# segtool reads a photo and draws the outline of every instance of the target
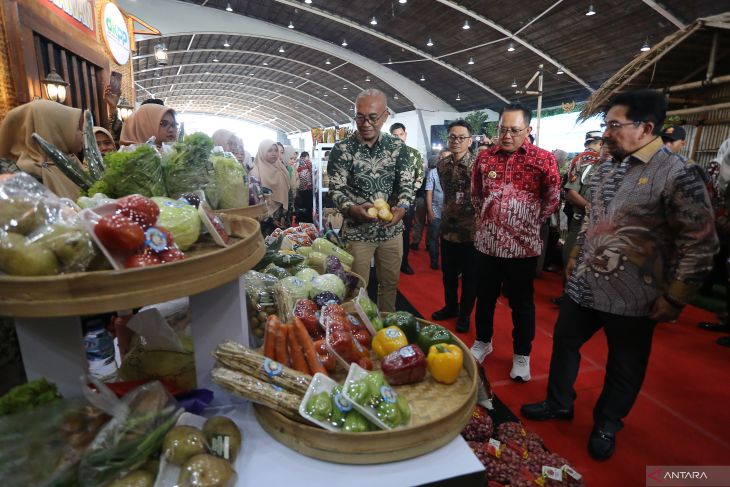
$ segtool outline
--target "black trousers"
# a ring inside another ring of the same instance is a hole
[[[594,408],[593,416],[595,426],[605,431],[616,432],[623,426],[622,419],[628,415],[639,393],[646,373],[655,323],[647,317],[629,317],[616,315],[580,306],[566,295],[562,302],[559,316],[555,326],[548,384],[548,400],[553,406],[561,408],[572,408],[576,394],[573,386],[579,370],[581,346],[593,336],[599,329],[603,328],[608,344],[608,355],[603,390]]]
[[[402,265],[408,264],[408,259],[410,247],[410,238],[411,230],[413,226],[415,214],[415,206],[411,205],[407,210],[403,220],[404,224],[403,239],[403,248]]]
[[[441,258],[443,282],[445,299],[445,305],[450,308],[459,310],[459,318],[465,320],[469,318],[473,309],[477,294],[477,252],[472,242],[456,243],[441,238]],[[462,282],[461,299],[459,300],[458,292],[459,274],[461,274]]]
[[[533,295],[533,281],[537,267],[538,257],[520,258],[501,258],[491,256],[478,252],[478,271],[479,275],[478,294],[479,299],[477,305],[476,316],[477,340],[484,342],[491,342],[493,334],[495,305],[503,286],[512,311],[513,333],[513,350],[515,354],[529,356],[531,351],[531,345],[535,335],[535,309]]]

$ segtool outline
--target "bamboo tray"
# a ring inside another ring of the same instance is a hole
[[[258,222],[248,217],[222,215],[222,219],[231,238],[231,243],[227,248],[218,247],[209,235],[204,236],[186,252],[186,260],[156,266],[118,271],[111,270],[38,277],[0,276],[0,315],[18,317],[51,317],[87,315],[134,308],[200,293],[217,287],[239,277],[258,263],[265,253],[265,247]]]
[[[246,207],[225,209],[217,210],[216,213],[220,215],[226,215],[243,216],[256,219],[260,221],[268,217],[268,211],[266,203],[261,203],[256,205]]]
[[[440,384],[434,381],[429,374],[424,381],[414,384],[393,387],[397,393],[405,396],[412,406],[412,426],[393,430],[362,433],[342,433],[329,431],[292,420],[264,406],[254,404],[255,414],[263,429],[281,443],[307,456],[335,463],[354,464],[379,464],[409,459],[435,450],[448,443],[459,434],[472,415],[477,399],[478,372],[470,351],[458,338],[453,337],[464,353],[464,367],[456,383],[450,385]]]

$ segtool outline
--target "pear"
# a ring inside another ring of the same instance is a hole
[[[208,419],[205,423],[202,429],[212,453],[233,463],[238,455],[242,439],[240,430],[232,420],[223,416],[215,416]]]
[[[39,243],[29,243],[25,237],[16,233],[0,231],[0,270],[8,274],[25,276],[54,275],[59,273],[59,264],[57,259],[53,252],[43,245]]]
[[[378,216],[378,210],[375,206],[368,208],[367,212],[370,217],[373,218],[377,218]]]
[[[387,208],[383,208],[378,211],[378,217],[382,220],[388,222],[389,222],[393,219],[393,215],[389,209]]]
[[[182,466],[178,482],[178,487],[233,487],[236,480],[236,472],[227,461],[208,454],[200,454],[193,457]]]
[[[53,252],[60,263],[62,268],[65,272],[84,271],[95,257],[95,250],[90,235],[83,229],[76,227],[70,227],[62,225],[51,225],[42,232],[41,237],[34,241],[44,245]]]
[[[37,204],[31,201],[10,199],[3,201],[0,205],[0,229],[24,235],[28,235],[36,226]]]
[[[168,460],[172,463],[177,465],[181,465],[196,455],[207,452],[206,440],[203,432],[196,428],[184,425],[174,427],[165,436],[163,442],[163,451]]]
[[[155,479],[155,475],[149,471],[141,470],[136,470],[131,472],[123,477],[112,482],[106,487],[153,487]]]

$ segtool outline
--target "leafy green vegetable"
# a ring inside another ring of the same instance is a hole
[[[183,141],[175,143],[171,152],[165,155],[163,162],[164,174],[169,194],[174,197],[179,197],[182,193],[207,189],[211,179],[212,168],[210,160],[210,154],[213,147],[212,139],[204,133],[194,133],[185,137]]]
[[[139,194],[147,197],[158,196],[163,196],[167,195],[160,157],[156,149],[146,144],[142,144],[132,151],[124,151],[108,153],[104,158],[105,171],[102,179],[93,184],[87,195],[92,196],[97,193],[103,193],[112,198],[118,198],[132,194]]]
[[[172,233],[174,242],[182,251],[186,250],[197,241],[200,233],[201,223],[197,209],[191,205],[183,203],[181,201],[168,198],[154,197],[153,200],[161,210],[157,221],[157,225],[165,228]]]
[[[56,385],[49,382],[45,378],[40,378],[22,385],[17,386],[13,388],[0,398],[0,415],[7,415],[28,410],[41,405],[46,404],[59,400],[60,398]]]
[[[212,158],[214,179],[218,195],[218,209],[235,208],[239,208],[248,206],[249,196],[248,191],[247,176],[244,167],[234,158],[217,155]]]

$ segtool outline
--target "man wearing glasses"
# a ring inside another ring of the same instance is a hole
[[[470,195],[470,180],[474,157],[469,150],[472,141],[471,134],[472,130],[468,123],[462,120],[456,120],[448,126],[448,148],[452,155],[440,159],[437,165],[438,176],[443,192],[443,202],[441,222],[441,256],[445,303],[445,307],[433,313],[432,318],[437,321],[457,317],[456,331],[462,333],[469,332],[470,318],[476,297],[477,278],[476,255],[474,248],[475,214]],[[458,295],[459,273],[462,278],[462,288],[460,301]]]
[[[403,221],[407,209],[413,202],[413,172],[406,146],[399,138],[380,132],[388,117],[386,94],[378,90],[370,89],[362,92],[357,96],[355,123],[358,131],[348,138],[335,144],[328,158],[329,190],[333,201],[344,217],[343,234],[350,244],[354,262],[351,269],[368,281],[371,261],[374,256],[378,285],[378,306],[381,311],[394,312],[403,251],[402,243]],[[392,219],[387,222],[369,215],[368,211],[380,197],[391,205]]]
[[[540,235],[541,226],[559,206],[560,178],[554,154],[533,145],[529,140],[531,111],[521,103],[505,106],[500,115],[498,144],[480,154],[473,168],[471,193],[474,206],[477,212],[477,228],[475,242],[479,263],[479,298],[476,311],[477,339],[472,348],[472,353],[480,364],[493,350],[492,342],[495,305],[503,286],[512,311],[513,331],[513,363],[510,376],[513,380],[524,382],[531,379],[529,358],[535,333],[535,308],[533,298],[533,283],[538,259],[542,251],[543,241]]]
[[[646,372],[655,323],[675,320],[712,267],[713,255],[718,249],[711,206],[705,185],[690,172],[680,157],[664,146],[659,136],[666,111],[665,96],[656,90],[619,93],[608,102],[603,134],[604,144],[614,158],[595,166],[589,185],[588,200],[590,207],[566,268],[569,277],[555,330],[546,401],[521,407],[522,416],[534,420],[571,419],[576,395],[573,385],[578,374],[581,346],[602,327],[607,338],[608,355],[603,389],[593,411],[594,426],[589,438],[588,452],[596,460],[606,460],[614,453],[616,434],[637,398]]]

